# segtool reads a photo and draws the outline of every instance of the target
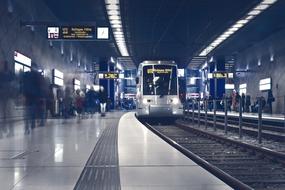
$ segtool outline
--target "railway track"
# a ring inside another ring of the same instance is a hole
[[[162,138],[182,152],[197,163],[215,175],[235,189],[246,189],[269,190],[285,190],[285,154],[275,152],[239,142],[223,138],[188,126],[178,125],[161,125],[145,123],[144,124]]]

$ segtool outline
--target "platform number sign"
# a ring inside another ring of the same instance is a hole
[[[47,31],[48,29],[48,39],[59,39],[60,35],[59,34],[59,27],[48,27]]]

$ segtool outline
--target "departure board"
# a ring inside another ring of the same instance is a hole
[[[213,74],[213,78],[221,79],[224,78],[233,78],[233,73],[221,72],[214,72]]]
[[[87,26],[63,26],[65,27],[61,27],[60,34],[61,38],[64,39],[77,39],[81,40],[88,39],[94,39],[96,37],[95,32],[95,27]]]
[[[52,27],[47,27],[47,38],[50,40],[96,40],[96,27],[94,26],[50,26]]]
[[[119,73],[112,72],[109,72],[105,73],[99,73],[99,79],[119,79]]]

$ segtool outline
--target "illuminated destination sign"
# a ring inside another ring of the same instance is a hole
[[[111,72],[107,72],[109,73],[100,73],[99,75],[99,79],[119,79],[119,75],[120,77],[119,73]]]
[[[233,78],[233,73],[221,72],[214,72],[213,74],[213,78],[221,79],[224,78]]]
[[[147,69],[147,73],[150,74],[156,73],[159,74],[167,74],[172,73],[173,70],[171,69],[154,69],[150,68],[152,69]]]
[[[94,26],[54,26],[52,27],[48,27],[47,30],[48,36],[47,34],[48,39],[53,40],[91,40],[96,39],[96,27]]]

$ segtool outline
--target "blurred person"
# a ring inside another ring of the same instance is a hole
[[[99,93],[100,109],[101,116],[105,116],[106,111],[107,97],[106,91],[105,91],[103,87],[101,87]]]
[[[73,105],[71,104],[73,104],[73,100],[71,90],[69,87],[66,87],[63,101],[63,106],[64,108],[63,115],[65,119],[69,118],[72,114],[73,108],[72,110]]]
[[[41,75],[40,77],[39,75],[39,82],[38,80],[39,86],[39,90],[38,94],[39,98],[38,106],[37,107],[40,120],[40,126],[45,126],[45,125],[47,118],[47,101],[49,94],[49,89],[50,83],[49,85],[49,80],[45,78]]]
[[[246,97],[244,93],[243,92],[241,98],[242,112],[245,112],[245,101]]]
[[[269,90],[268,93],[267,103],[269,106],[269,113],[272,114],[272,104],[275,100],[274,96],[273,95],[272,90]]]
[[[246,95],[245,102],[245,112],[250,112],[251,100],[251,99],[250,95]]]
[[[0,137],[2,137],[7,131],[7,136],[12,136],[14,132],[13,127],[13,110],[14,102],[13,100],[16,96],[16,91],[14,81],[15,83],[15,76],[9,69],[7,60],[6,62],[0,63],[0,115]]]
[[[75,92],[75,96],[74,101],[75,101],[74,103],[76,112],[77,112],[78,121],[79,121],[83,118],[82,117],[84,106],[84,96],[80,89],[77,89]]]
[[[88,92],[87,92],[85,97],[86,109],[87,113],[91,115],[91,117],[92,117],[96,110],[96,93],[93,87],[92,86]]]
[[[235,111],[236,110],[237,100],[237,94],[235,90],[233,90],[232,97],[232,109],[231,110]]]
[[[43,77],[40,73],[36,71],[36,68],[32,68],[31,72],[25,72],[23,75],[23,94],[25,98],[25,134],[29,134],[31,130],[35,128],[36,126],[37,113],[40,108],[37,106],[41,105],[41,101],[43,92],[42,91],[42,77]]]
[[[236,105],[235,109],[238,113],[240,109],[239,110],[240,106],[241,97],[238,91],[236,91]]]

